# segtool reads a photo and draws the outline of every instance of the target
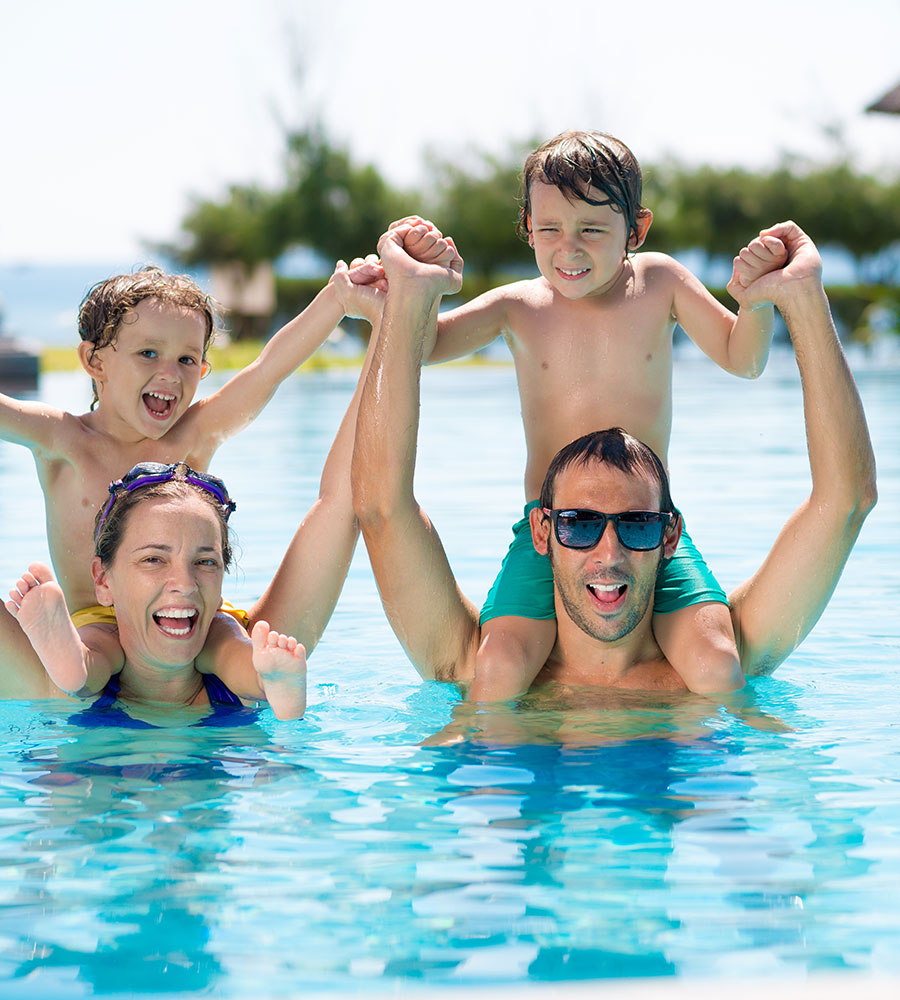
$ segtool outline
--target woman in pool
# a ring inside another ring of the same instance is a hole
[[[57,698],[69,696],[51,680],[47,669],[112,676],[102,695],[108,698],[199,706],[267,700],[279,719],[301,718],[306,703],[306,657],[322,634],[340,594],[359,533],[351,502],[349,472],[359,398],[369,361],[368,357],[359,382],[323,468],[319,498],[299,527],[270,586],[248,614],[221,611],[223,578],[232,558],[226,521],[234,507],[221,480],[179,464],[144,463],[110,486],[110,496],[97,516],[92,571],[99,603],[116,611],[103,625],[102,607],[95,618],[109,634],[109,645],[94,652],[106,662],[86,664],[85,658],[94,654],[80,641],[60,588],[47,567],[33,563],[11,591],[6,609],[17,618],[36,655],[0,664],[0,697]],[[217,656],[216,678],[209,673],[214,647],[207,639],[216,618],[215,643],[228,643],[229,657]],[[370,320],[380,315],[379,287],[367,301]],[[369,353],[378,338],[371,336]]]

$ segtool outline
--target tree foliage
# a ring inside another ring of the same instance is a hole
[[[332,143],[319,125],[288,133],[284,182],[272,192],[253,187],[232,186],[222,201],[197,201],[181,223],[184,239],[177,253],[186,264],[239,261],[249,268],[298,244],[311,247],[330,259],[371,253],[379,236],[392,219],[417,212],[431,216],[443,231],[453,235],[471,273],[487,278],[533,262],[533,254],[516,233],[521,166],[527,147],[512,148],[505,156],[472,153],[465,159],[431,156],[428,161],[428,188],[423,196],[397,190],[370,164],[357,165],[347,150]],[[644,204],[655,213],[646,248],[670,252],[698,248],[713,256],[730,257],[763,227],[793,217],[819,244],[843,247],[856,259],[859,280],[882,281],[897,277],[897,255],[883,252],[896,246],[900,232],[900,174],[885,179],[857,171],[845,156],[825,165],[810,165],[788,157],[769,171],[756,172],[734,167],[690,166],[675,160],[645,166]]]
[[[533,263],[533,253],[527,243],[519,237],[516,230],[521,184],[521,164],[525,154],[517,151],[508,161],[485,154],[477,154],[470,168],[449,159],[429,158],[428,170],[431,191],[428,211],[440,229],[453,237],[470,270],[487,278],[501,271]]]
[[[393,219],[405,211],[407,198],[388,184],[373,165],[355,165],[347,150],[332,145],[319,128],[293,133],[288,138],[287,178],[283,190],[275,196],[271,217],[271,228],[277,244],[283,248],[299,244],[311,246],[330,259],[347,259],[373,252],[379,237]]]

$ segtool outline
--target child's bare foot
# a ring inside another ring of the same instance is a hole
[[[270,629],[267,622],[260,620],[253,627],[251,633],[253,665],[260,677],[269,703],[278,719],[296,719],[302,717],[306,706],[306,655],[304,646],[293,637],[282,634]]]
[[[69,615],[63,593],[47,566],[34,562],[17,582],[5,607],[18,621],[54,684],[67,693],[75,694],[85,686],[88,674],[85,659],[85,649]]]

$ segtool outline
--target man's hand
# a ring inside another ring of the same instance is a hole
[[[381,238],[378,246],[385,273],[389,284],[395,281],[416,280],[425,284],[436,294],[451,294],[459,291],[462,285],[463,261],[451,239],[443,237],[430,223],[403,221],[393,225]]]
[[[812,291],[819,296],[822,292],[822,262],[819,253],[811,239],[792,221],[780,223],[761,232],[759,239],[766,242],[773,238],[781,242],[787,252],[787,264],[751,279],[745,286],[740,300],[757,304],[772,303],[783,313],[795,297]],[[747,275],[752,274],[748,267]]]
[[[784,266],[788,257],[787,248],[777,236],[761,234],[740,251],[733,263],[733,275],[727,286],[727,290],[743,309],[755,310],[769,304],[768,300],[760,300],[748,296],[747,289],[763,276]]]

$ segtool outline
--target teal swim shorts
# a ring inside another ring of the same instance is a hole
[[[535,550],[532,541],[529,518],[530,511],[539,505],[539,501],[532,501],[525,505],[523,516],[513,527],[513,540],[480,614],[481,625],[494,618],[509,615],[535,619],[555,619],[553,580],[549,559]],[[711,601],[727,604],[727,597],[682,525],[681,539],[672,558],[661,563],[655,592],[654,613],[665,614],[696,604]]]

